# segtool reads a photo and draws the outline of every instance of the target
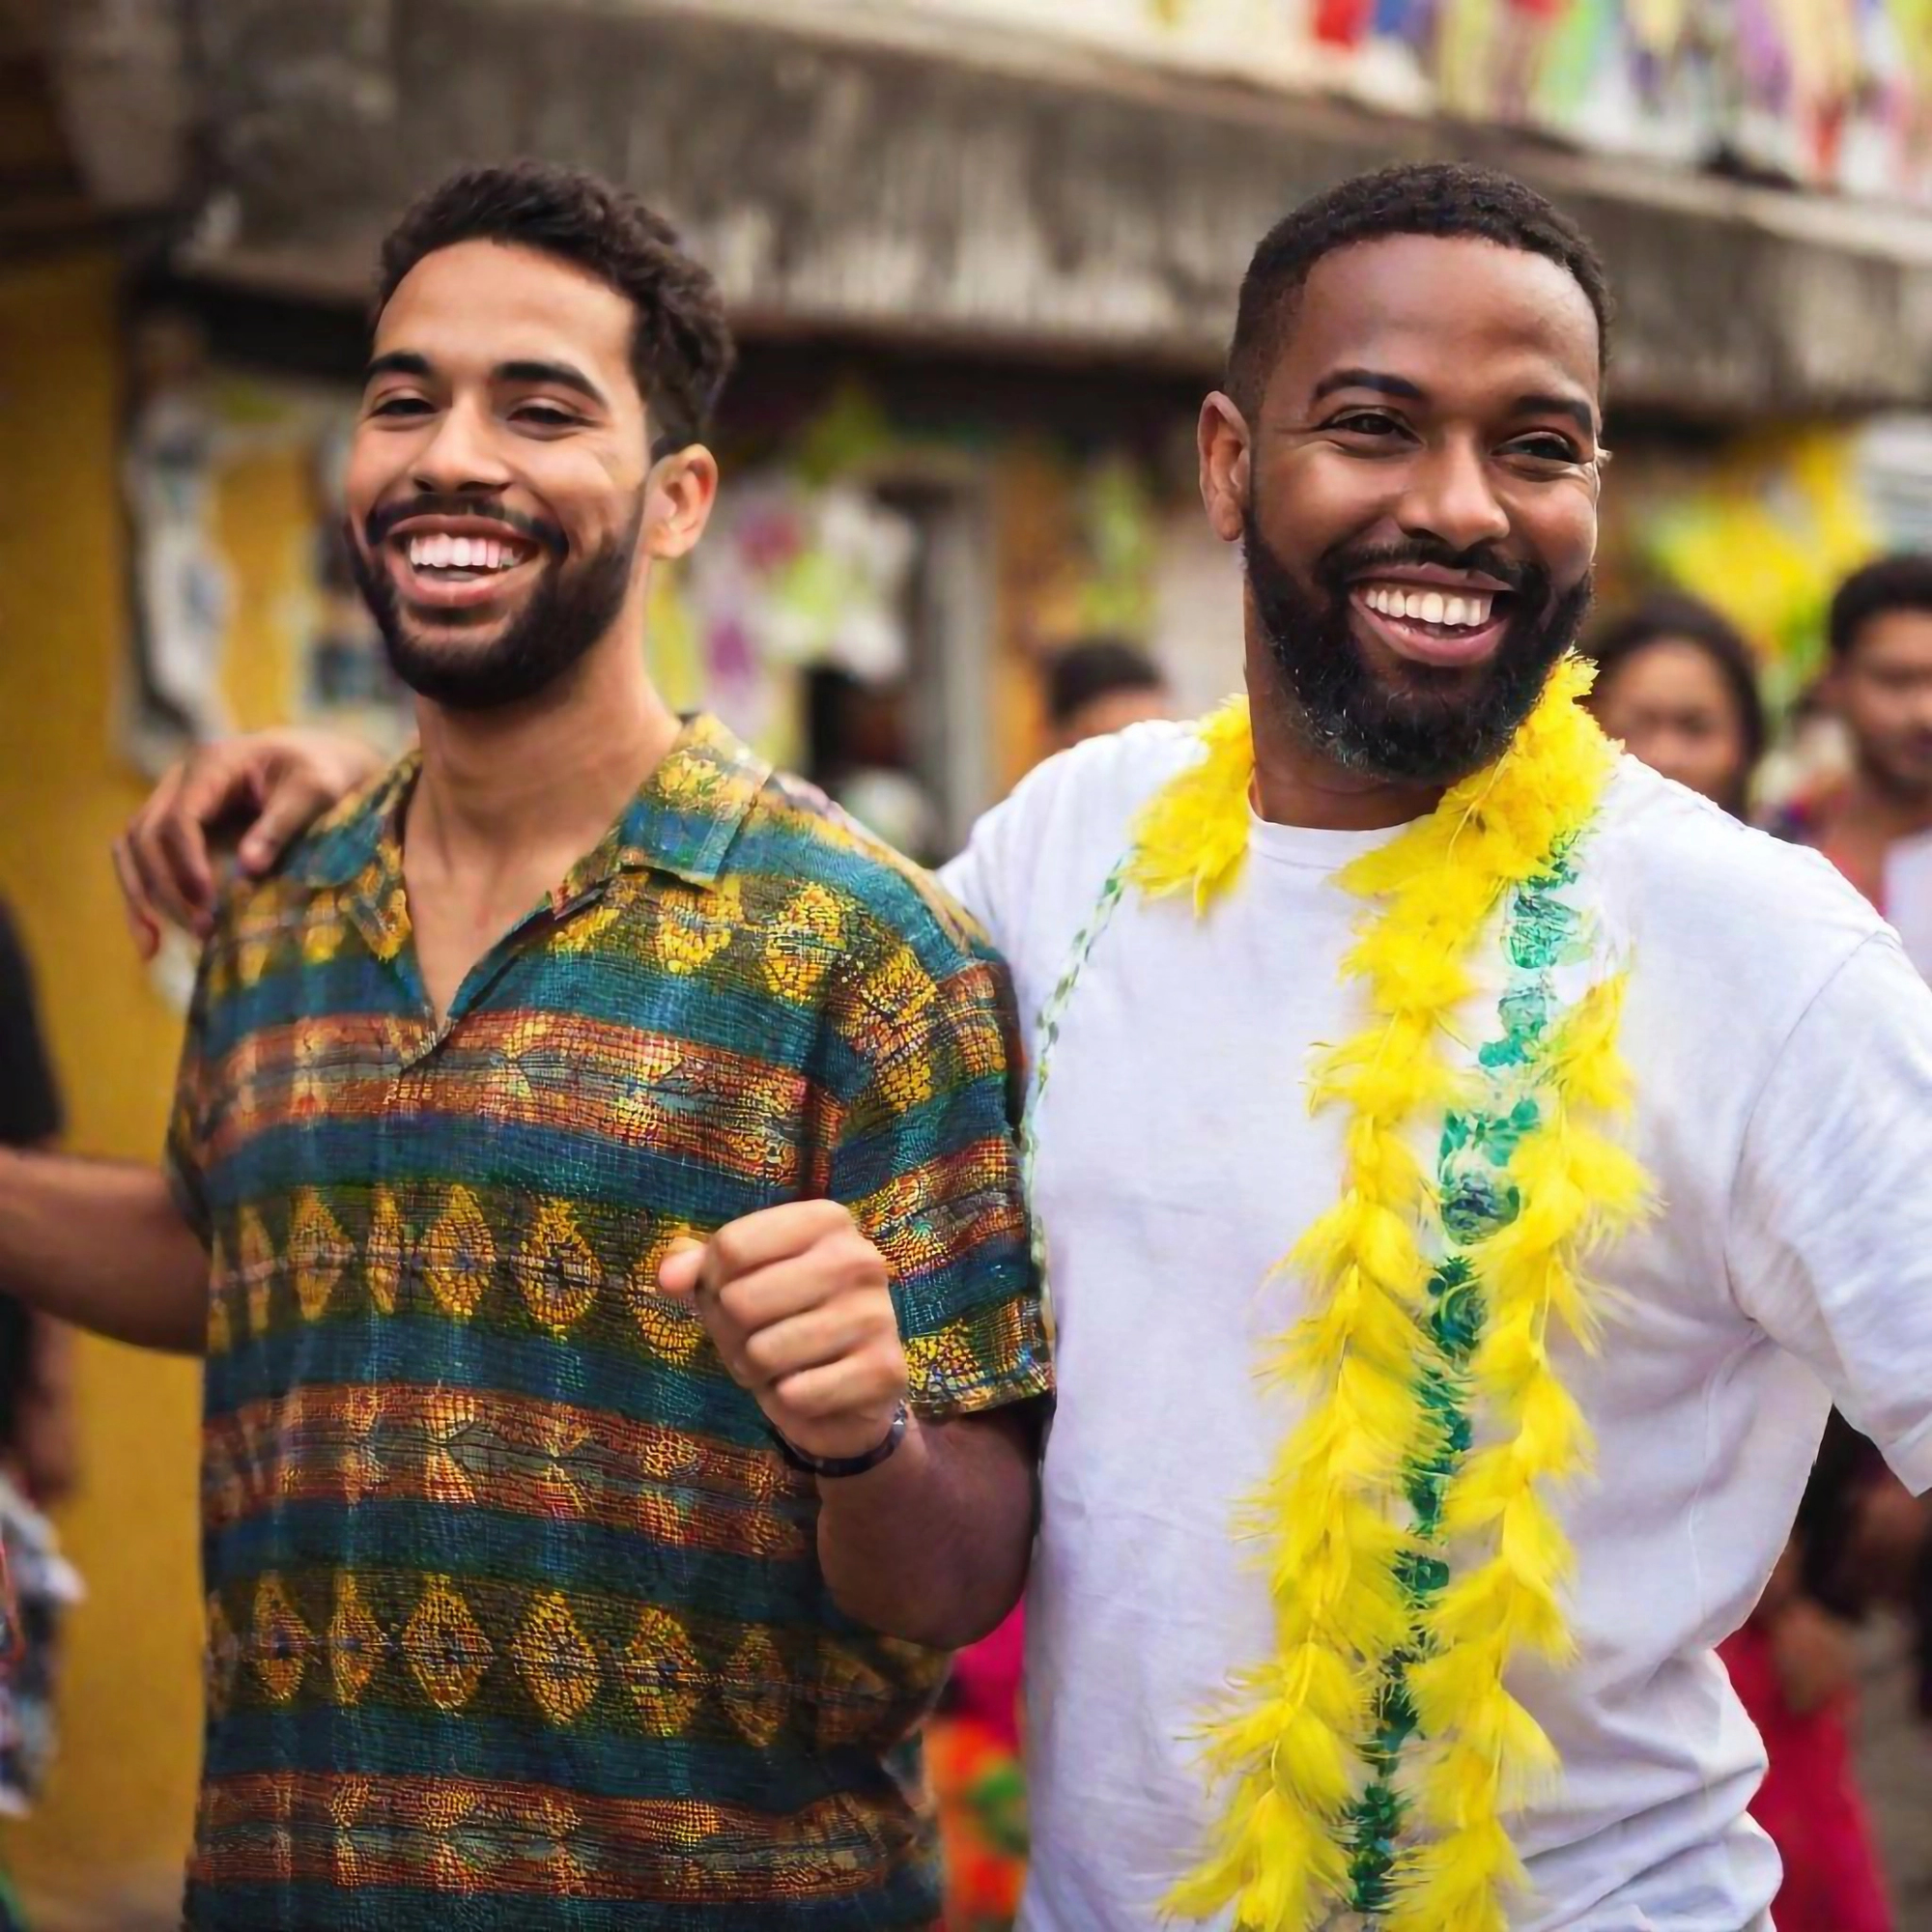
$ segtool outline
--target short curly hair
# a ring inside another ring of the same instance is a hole
[[[403,280],[427,255],[475,239],[522,246],[582,268],[630,299],[637,315],[630,361],[652,422],[654,456],[702,440],[735,356],[721,294],[711,273],[682,251],[675,229],[635,195],[582,171],[532,160],[459,171],[409,206],[381,246],[376,310],[379,315]]]
[[[1251,412],[1257,407],[1293,322],[1298,298],[1316,265],[1334,252],[1357,243],[1405,235],[1476,239],[1544,257],[1565,270],[1579,285],[1598,321],[1600,373],[1607,368],[1613,303],[1605,269],[1593,245],[1572,221],[1540,194],[1506,173],[1461,163],[1400,164],[1350,178],[1300,205],[1278,223],[1258,244],[1241,286],[1226,372],[1227,390],[1240,408]]]
[[[1845,579],[1833,599],[1828,618],[1828,639],[1832,656],[1840,662],[1854,653],[1865,629],[1877,618],[1898,612],[1932,613],[1932,554],[1902,552],[1879,557]]]

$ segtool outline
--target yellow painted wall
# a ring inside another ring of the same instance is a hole
[[[0,878],[37,960],[47,1023],[69,1107],[71,1145],[91,1152],[151,1158],[158,1147],[180,1024],[149,985],[127,940],[106,855],[109,839],[145,789],[116,754],[115,700],[125,641],[126,580],[117,498],[118,351],[113,266],[99,257],[78,255],[0,271]],[[6,1852],[31,1891],[48,1899],[43,1924],[134,1931],[174,1893],[189,1829],[200,1723],[200,1623],[195,1514],[198,1371],[194,1365],[87,1342],[79,1363],[86,1489],[62,1524],[91,1594],[72,1621],[63,1690],[65,1753],[40,1814],[10,1833]]]

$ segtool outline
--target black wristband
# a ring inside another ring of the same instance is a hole
[[[777,1430],[768,1426],[768,1430],[785,1461],[794,1468],[816,1477],[836,1479],[863,1474],[887,1461],[897,1449],[907,1428],[910,1413],[904,1400],[898,1404],[885,1438],[870,1451],[855,1457],[829,1459],[814,1458],[796,1448]]]

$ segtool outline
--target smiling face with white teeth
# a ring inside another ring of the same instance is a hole
[[[712,461],[700,448],[675,452],[653,466],[646,405],[631,366],[636,312],[627,296],[573,264],[526,247],[473,239],[428,253],[404,278],[383,309],[346,481],[353,561],[398,674],[418,695],[454,710],[489,710],[525,701],[548,690],[608,639],[619,649],[639,646],[650,557],[675,515],[675,467]]]
[[[1537,697],[1549,667],[1574,640],[1587,606],[1597,528],[1600,362],[1597,316],[1579,284],[1554,260],[1473,237],[1394,234],[1338,248],[1310,269],[1249,419],[1228,396],[1210,397],[1202,420],[1203,486],[1217,532],[1244,541],[1251,668],[1278,679],[1308,747],[1342,768],[1392,781],[1441,783],[1493,759]]]

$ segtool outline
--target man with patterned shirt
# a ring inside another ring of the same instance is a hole
[[[271,878],[226,895],[209,924],[169,1138],[169,1174],[16,1154],[0,1171],[0,1284],[123,1340],[207,1352],[203,1529],[211,1659],[206,1763],[185,1916],[197,1932],[373,1932],[446,1912],[469,1932],[929,1927],[939,1909],[915,1734],[953,1648],[996,1625],[1020,1592],[1034,1515],[1034,1418],[1050,1382],[1010,1135],[1010,996],[978,934],[921,878],[704,718],[680,725],[648,683],[640,645],[651,567],[698,540],[717,481],[700,436],[730,354],[715,287],[648,211],[584,177],[527,166],[458,176],[413,208],[385,244],[374,349],[347,482],[354,559],[396,668],[419,697],[420,749],[314,829]]]

